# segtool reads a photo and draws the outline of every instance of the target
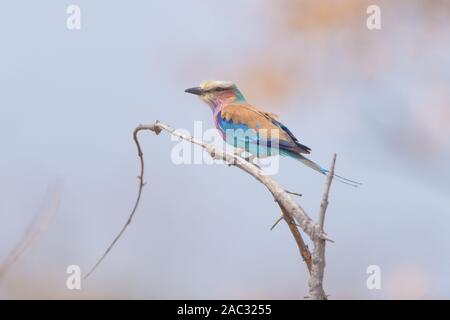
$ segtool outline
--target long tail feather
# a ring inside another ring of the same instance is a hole
[[[329,172],[329,170],[323,168],[311,160],[307,158],[300,154],[289,152],[285,152],[286,155],[293,157],[312,169],[322,174],[327,175]],[[338,181],[344,184],[351,185],[349,186],[357,187],[363,183],[355,181],[354,181],[336,174],[334,174],[334,178]]]

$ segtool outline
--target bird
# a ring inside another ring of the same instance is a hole
[[[279,117],[273,113],[265,111],[247,102],[244,96],[235,83],[228,81],[209,80],[202,83],[198,86],[186,89],[185,92],[197,96],[210,107],[213,114],[213,118],[216,129],[219,131],[224,141],[239,150],[242,150],[248,153],[254,158],[264,158],[270,156],[280,155],[296,159],[308,167],[324,175],[328,174],[329,170],[322,167],[305,156],[311,153],[311,148],[301,143],[288,128],[288,127],[278,120]],[[343,183],[357,187],[361,183],[333,174],[337,179]]]

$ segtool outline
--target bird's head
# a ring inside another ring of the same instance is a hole
[[[185,90],[185,92],[199,96],[199,97],[213,108],[213,109],[218,106],[234,102],[244,102],[245,98],[234,83],[225,81],[206,81],[202,83],[201,82],[200,86],[191,88]]]

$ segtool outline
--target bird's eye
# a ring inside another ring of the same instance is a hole
[[[218,87],[213,91],[222,92],[220,91],[224,91],[227,89],[222,87]]]

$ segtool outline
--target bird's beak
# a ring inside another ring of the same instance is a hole
[[[192,87],[194,88],[189,88],[184,91],[187,93],[188,93],[196,95],[202,95],[203,93],[203,91],[201,87]]]

